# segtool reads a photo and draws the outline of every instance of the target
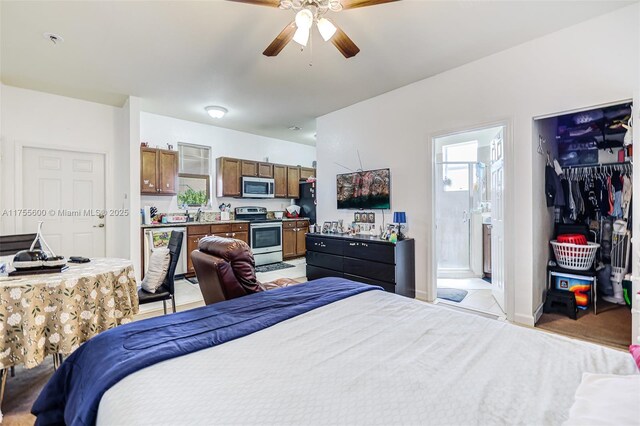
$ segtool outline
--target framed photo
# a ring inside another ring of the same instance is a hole
[[[333,233],[337,233],[338,231],[339,222],[337,221],[333,221],[331,225],[331,232]]]
[[[360,212],[355,212],[354,215],[354,222],[358,223],[359,222],[361,221],[361,217]]]
[[[360,217],[362,223],[368,223],[368,216],[366,212],[361,212]]]
[[[326,234],[330,232],[331,226],[331,222],[327,222],[329,221],[323,223],[322,232],[324,234]]]
[[[367,214],[368,218],[368,222],[373,224],[374,222],[375,224],[375,214],[374,212],[370,212]]]

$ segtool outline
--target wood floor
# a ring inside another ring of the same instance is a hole
[[[626,351],[631,343],[631,334],[632,322],[630,309],[625,306],[617,305],[602,301],[598,301],[598,315],[594,315],[592,310],[578,311],[578,320],[573,320],[564,315],[558,314],[543,314],[536,326],[542,329],[567,336],[608,346]]]

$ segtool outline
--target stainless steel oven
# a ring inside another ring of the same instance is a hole
[[[256,265],[261,265],[280,262],[283,260],[282,253],[282,221],[269,221],[267,222],[250,222],[250,242],[251,248],[254,254]]]
[[[254,255],[256,266],[280,262],[283,260],[282,253],[282,220],[267,219],[267,209],[263,207],[239,207],[235,209],[235,218],[241,220],[247,220],[251,223],[249,224],[250,238],[250,246]]]
[[[274,179],[268,178],[246,177],[242,177],[242,197],[249,198],[274,198],[275,183]]]

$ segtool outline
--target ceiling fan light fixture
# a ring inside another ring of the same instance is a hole
[[[333,37],[337,30],[336,26],[332,22],[325,18],[322,18],[317,21],[317,27],[321,35],[325,42],[330,40]]]
[[[328,4],[329,9],[334,12],[338,12],[342,10],[343,8],[341,2],[338,0],[330,0]]]
[[[310,29],[313,23],[314,15],[310,10],[305,8],[297,12],[295,19],[296,26],[299,28],[303,28]]]
[[[226,108],[218,106],[207,106],[206,108],[205,106],[205,111],[213,118],[222,118],[228,111]]]
[[[294,8],[293,7],[293,2],[290,0],[281,0],[280,5],[279,3],[279,8],[282,9],[286,10]]]
[[[309,39],[310,33],[310,29],[308,28],[298,27],[293,37],[293,40],[297,43],[305,47],[306,47]]]

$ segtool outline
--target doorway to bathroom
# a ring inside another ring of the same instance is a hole
[[[433,139],[435,151],[434,176],[434,208],[437,275],[437,298],[439,302],[501,318],[505,318],[504,285],[504,227],[503,178],[504,174],[503,153],[504,125],[440,136]]]

